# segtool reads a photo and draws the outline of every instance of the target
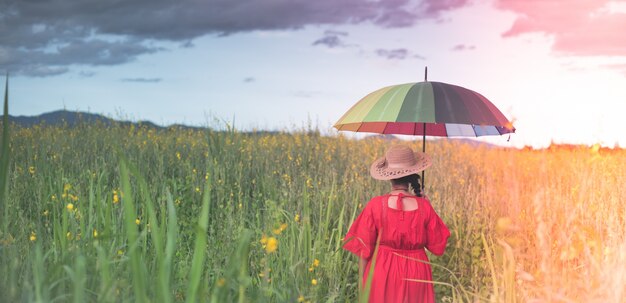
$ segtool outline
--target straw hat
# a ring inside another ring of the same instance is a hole
[[[396,179],[423,171],[432,164],[429,156],[424,153],[418,152],[414,152],[410,147],[402,145],[396,145],[391,147],[386,151],[385,156],[378,159],[372,163],[370,170],[372,177],[378,180],[387,180]]]

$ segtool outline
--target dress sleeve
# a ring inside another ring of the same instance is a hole
[[[375,224],[372,203],[377,200],[372,199],[366,206],[349,228],[349,230],[344,239],[344,244],[343,248],[364,259],[369,259],[372,255],[376,244],[377,234],[377,229]]]
[[[446,246],[450,233],[447,227],[429,203],[425,203],[429,209],[429,214],[428,219],[426,223],[426,236],[427,234],[426,248],[434,254],[439,256],[443,254],[445,250]]]

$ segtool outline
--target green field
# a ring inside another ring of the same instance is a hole
[[[352,221],[369,198],[389,191],[388,184],[373,180],[368,173],[369,164],[394,142],[375,138],[361,140],[320,136],[318,131],[309,127],[289,133],[242,133],[224,126],[222,130],[155,129],[146,127],[93,124],[74,127],[11,128],[7,191],[0,205],[0,301],[5,302],[356,302],[358,259],[341,249],[342,239]],[[626,291],[626,235],[624,214],[626,210],[626,152],[578,146],[560,147],[537,151],[472,146],[448,140],[429,141],[428,151],[435,163],[426,173],[426,193],[452,233],[445,255],[432,258],[438,301],[471,302],[622,302]],[[415,149],[422,148],[419,142],[410,142]]]

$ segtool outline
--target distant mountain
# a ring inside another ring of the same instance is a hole
[[[61,126],[65,125],[71,127],[81,123],[102,123],[105,125],[119,124],[124,125],[129,125],[133,124],[138,125],[143,125],[159,129],[165,128],[149,121],[130,122],[128,121],[120,121],[98,114],[61,110],[56,111],[34,116],[9,116],[9,121],[10,121],[22,127],[31,127],[35,125]],[[169,127],[179,127],[184,128],[203,129],[200,127],[194,127],[176,124]]]

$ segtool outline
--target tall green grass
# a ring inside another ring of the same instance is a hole
[[[30,128],[11,127],[11,145],[7,144],[8,124],[3,124],[2,157],[12,155],[8,166],[7,190],[4,195],[0,241],[0,292],[6,302],[147,302],[355,302],[359,300],[358,260],[340,247],[348,227],[371,197],[388,191],[388,185],[369,178],[367,166],[392,143],[381,139],[351,140],[344,137],[323,137],[314,129],[302,129],[289,133],[265,134],[243,133],[219,124],[205,131],[176,128],[158,130],[142,126],[83,124],[73,128],[40,125]],[[538,151],[475,147],[446,140],[429,143],[434,162],[425,188],[435,208],[453,232],[444,256],[431,258],[437,301],[473,302],[477,301],[510,302],[601,298],[606,302],[619,302],[621,297],[605,295],[585,285],[609,285],[618,290],[624,278],[603,272],[610,267],[622,273],[623,213],[626,193],[620,185],[626,180],[624,151],[591,151],[586,147]],[[559,232],[558,226],[566,226],[573,234]],[[269,238],[278,242],[274,251]]]

